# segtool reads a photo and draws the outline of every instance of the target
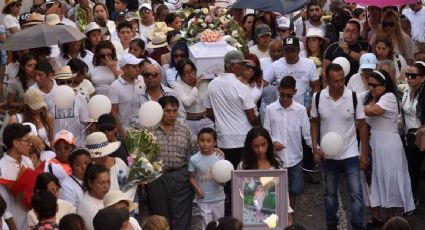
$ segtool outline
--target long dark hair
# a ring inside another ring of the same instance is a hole
[[[369,77],[372,78],[373,78],[381,84],[384,84],[385,86],[385,92],[381,95],[376,98],[376,101],[379,101],[380,97],[385,94],[387,93],[391,93],[395,95],[393,96],[396,96],[395,92],[396,92],[394,85],[389,75],[386,71],[382,70],[376,70],[372,72]],[[364,105],[368,104],[372,99],[371,92],[367,93],[365,100]],[[383,79],[383,77],[381,76],[384,76],[385,79]]]
[[[35,193],[39,191],[42,191],[47,190],[47,187],[50,182],[54,182],[58,187],[62,187],[61,186],[58,179],[55,175],[45,172],[47,173],[42,173],[37,176],[35,184],[33,191]]]
[[[83,180],[83,185],[87,191],[91,191],[91,189],[89,185],[89,182],[95,181],[98,175],[105,172],[109,174],[110,173],[108,169],[103,165],[99,164],[90,164],[86,169]]]
[[[185,58],[189,58],[189,52],[187,44],[182,42],[177,42],[172,48],[170,52],[170,68],[171,68],[175,67],[177,63],[175,63],[173,55],[177,50],[181,50],[185,55]]]
[[[105,41],[100,41],[98,45],[96,47],[94,52],[93,63],[94,66],[99,66],[101,62],[100,58],[99,57],[99,53],[101,49],[111,49],[112,53],[111,57],[113,60],[117,60],[117,57],[115,48],[111,42],[107,40],[103,40]]]
[[[257,55],[250,53],[249,53],[245,55],[245,59],[248,60],[253,61],[256,65],[256,69],[254,75],[250,80],[249,78],[249,84],[252,86],[254,86],[254,82],[258,87],[261,86],[263,79],[263,72],[261,69],[261,65]]]
[[[252,143],[254,139],[261,136],[266,139],[268,144],[266,156],[267,159],[274,168],[278,169],[282,167],[282,162],[280,162],[279,158],[274,152],[273,147],[273,143],[271,137],[269,133],[266,129],[259,127],[255,127],[249,131],[245,140],[243,151],[242,159],[243,165],[243,169],[249,170],[250,169],[258,169],[257,160],[256,156],[254,152],[251,147]]]
[[[71,58],[69,54],[69,47],[70,43],[64,43],[61,48],[61,52],[62,56],[64,59],[68,59]],[[84,43],[80,41],[80,46],[79,53],[82,59],[83,58],[87,55],[87,53],[84,47]]]
[[[31,53],[26,53],[22,55],[19,60],[19,69],[17,75],[18,78],[21,83],[24,90],[25,92],[29,87],[27,81],[27,77],[24,69],[26,64],[30,61],[32,60],[36,60],[36,57]]]
[[[177,71],[179,76],[181,76],[181,78],[184,82],[183,77],[184,73],[184,69],[186,65],[189,65],[194,69],[192,70],[197,71],[197,69],[195,65],[191,60],[187,58],[184,58],[182,59],[177,63],[176,68]]]

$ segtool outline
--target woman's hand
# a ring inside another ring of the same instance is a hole
[[[106,56],[105,59],[105,63],[111,70],[115,70],[117,66],[117,61],[115,60],[113,60],[111,56]]]

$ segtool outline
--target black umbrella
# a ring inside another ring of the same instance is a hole
[[[230,7],[235,8],[247,8],[256,10],[260,10],[278,12],[282,14],[283,15],[293,12],[301,8],[305,5],[306,1],[307,0],[238,0],[235,4]]]

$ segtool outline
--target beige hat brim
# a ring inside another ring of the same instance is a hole
[[[149,48],[153,49],[155,48],[159,48],[163,47],[168,46],[168,44],[165,40],[165,42],[158,44],[154,44],[151,42],[150,41],[146,47]]]
[[[91,155],[91,158],[96,159],[94,158],[99,158],[107,156],[111,154],[117,150],[120,146],[121,144],[120,140],[115,142],[110,143],[106,146],[101,148],[95,149],[88,149]]]
[[[65,74],[58,74],[53,76],[53,79],[58,80],[63,80],[70,79],[76,76],[78,74],[73,74],[65,73],[67,74],[63,73]]]
[[[44,107],[47,107],[47,104],[43,101],[39,101],[39,102],[31,104],[32,105],[26,104],[33,110],[38,110]]]

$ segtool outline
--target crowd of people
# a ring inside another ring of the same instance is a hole
[[[42,23],[75,27],[87,36],[83,40],[17,51],[1,50],[0,66],[2,127],[1,132],[4,152],[0,160],[0,226],[4,229],[19,230],[52,229],[107,230],[128,229],[187,230],[192,228],[192,207],[195,202],[200,210],[202,229],[241,229],[244,223],[232,217],[232,183],[219,184],[212,176],[212,165],[225,158],[238,170],[266,170],[287,169],[288,229],[305,229],[293,215],[297,210],[297,199],[303,194],[305,182],[325,184],[326,229],[338,229],[338,182],[342,171],[346,178],[351,204],[351,225],[354,230],[397,227],[410,230],[409,224],[397,215],[397,209],[404,215],[412,215],[419,204],[419,187],[425,154],[423,145],[416,141],[425,124],[425,8],[422,1],[398,7],[366,7],[342,1],[309,0],[302,9],[285,15],[276,12],[247,9],[232,9],[228,12],[243,31],[244,44],[239,49],[227,52],[223,58],[224,70],[210,79],[199,73],[200,66],[190,56],[190,42],[184,37],[192,16],[179,14],[187,7],[199,9],[217,7],[218,1],[104,0],[34,0],[30,12],[21,12],[22,1],[8,0],[2,11],[4,18],[0,30],[0,42],[6,41],[22,30]],[[123,141],[128,128],[140,129],[139,108],[148,101],[157,101],[164,113],[159,124],[149,129],[159,142],[164,174],[148,184],[124,191],[122,179],[128,177],[133,159]],[[112,102],[111,112],[95,119],[90,116],[88,103],[94,95],[104,95]],[[330,131],[339,134],[343,141],[342,150],[335,156],[322,151],[320,140]],[[64,84],[75,90],[75,101],[67,109],[56,105],[53,91]],[[370,208],[372,218],[364,220],[365,208]],[[317,178],[315,171],[323,171],[323,178]],[[346,64],[335,61],[344,57]],[[38,173],[36,177],[31,177],[29,171]]]

